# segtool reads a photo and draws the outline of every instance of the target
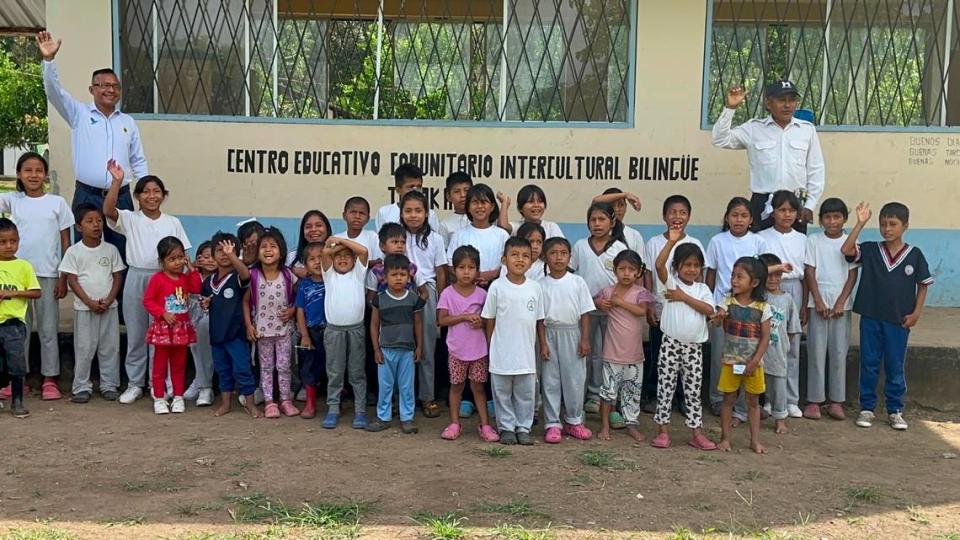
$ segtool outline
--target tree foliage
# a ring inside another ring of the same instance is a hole
[[[17,147],[38,145],[47,143],[47,103],[43,88],[41,68],[35,47],[30,47],[31,41],[25,37],[0,38],[0,127],[0,148],[11,146]]]

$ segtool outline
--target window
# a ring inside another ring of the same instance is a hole
[[[402,119],[473,122],[627,122],[632,96],[631,60],[635,34],[632,23],[636,1],[629,0],[226,0],[118,0],[120,66],[125,88],[125,110],[134,113],[377,120]]]
[[[800,107],[813,113],[816,124],[831,126],[934,127],[960,126],[960,79],[950,84],[950,73],[960,73],[960,3],[953,0],[777,0],[755,1],[713,0],[711,4],[711,34],[707,59],[706,120],[712,123],[722,111],[727,87],[740,83],[749,93],[748,101],[737,113],[737,122],[765,114],[761,93],[765,83],[787,77],[796,83],[802,94]]]

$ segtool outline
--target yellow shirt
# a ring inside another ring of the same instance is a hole
[[[0,261],[0,289],[14,291],[39,290],[40,286],[34,271],[30,263],[22,259],[14,259],[7,261]],[[29,300],[21,297],[0,300],[0,325],[12,319],[24,320]]]

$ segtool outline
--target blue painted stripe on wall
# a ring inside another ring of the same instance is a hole
[[[927,305],[949,307],[960,307],[960,283],[957,279],[957,270],[960,266],[960,231],[947,229],[912,229],[907,232],[907,241],[923,250],[936,281],[928,293]],[[250,216],[215,216],[181,215],[180,218],[194,246],[220,230],[236,232],[238,222],[245,220]],[[260,218],[261,223],[277,227],[282,230],[289,244],[295,244],[298,237],[299,218]],[[578,223],[560,223],[565,235],[570,239],[578,239],[588,236],[587,225]],[[710,237],[720,232],[718,226],[689,226],[688,232],[702,241],[706,245]],[[663,232],[663,225],[638,224],[632,226],[641,232],[645,239]],[[344,220],[331,218],[332,226],[338,233],[345,228]],[[864,232],[864,240],[880,240],[877,229]]]

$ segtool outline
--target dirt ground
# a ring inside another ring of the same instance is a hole
[[[146,399],[128,407],[95,399],[86,405],[30,400],[31,418],[16,421],[5,408],[0,414],[0,538],[316,538],[339,537],[392,538],[694,538],[699,536],[785,538],[960,538],[960,419],[955,415],[910,411],[910,431],[896,433],[880,422],[866,431],[846,422],[793,420],[790,435],[776,436],[767,422],[762,436],[771,453],[760,457],[749,452],[745,427],[737,428],[734,453],[700,452],[686,446],[687,434],[678,415],[674,420],[674,447],[665,451],[632,443],[623,431],[610,442],[564,440],[560,445],[544,445],[539,428],[535,447],[511,447],[508,455],[499,455],[473,433],[475,419],[467,420],[464,437],[452,443],[438,438],[446,419],[418,419],[419,435],[403,435],[395,428],[375,435],[350,429],[323,430],[318,419],[253,420],[239,411],[215,420],[210,409],[188,408],[187,414],[156,417]],[[655,428],[647,415],[642,423],[649,440]],[[717,419],[707,417],[712,437],[718,438]]]

